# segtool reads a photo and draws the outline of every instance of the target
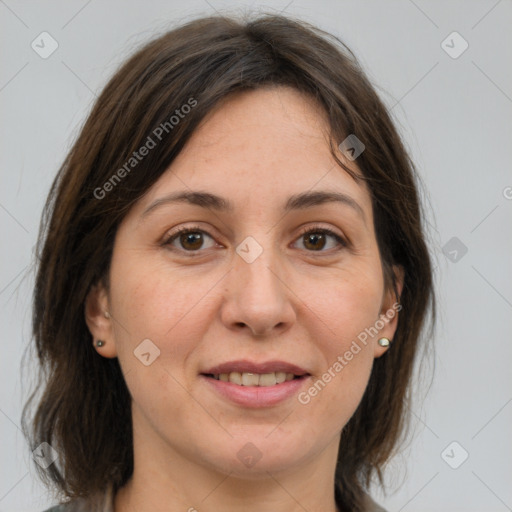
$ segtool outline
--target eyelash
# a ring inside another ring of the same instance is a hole
[[[329,229],[319,226],[310,226],[303,229],[298,236],[296,240],[297,240],[306,235],[311,233],[328,235],[333,237],[341,247],[335,249],[336,252],[348,247],[349,244],[340,235]],[[164,246],[170,246],[173,241],[183,234],[190,233],[196,233],[198,232],[206,234],[213,239],[215,238],[206,231],[198,226],[189,226],[180,228],[168,236],[162,244]],[[200,255],[201,249],[194,251],[189,251],[182,249],[171,248],[171,250],[188,253],[186,254],[192,257]],[[305,251],[312,253],[328,253],[332,251],[325,251],[322,250],[318,251]]]

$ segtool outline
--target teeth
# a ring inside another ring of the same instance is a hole
[[[249,386],[271,386],[288,381],[293,380],[295,376],[293,373],[275,372],[263,374],[233,372],[229,373],[217,374],[213,376],[216,380],[220,380],[226,382],[230,382],[238,385]]]
[[[261,374],[259,377],[259,381],[258,385],[261,386],[272,386],[276,384],[277,383],[276,374],[274,373],[268,373],[266,374]]]
[[[235,384],[242,385],[242,375],[238,372],[232,372],[226,376],[228,376],[229,383],[230,382],[231,382]]]
[[[275,373],[276,379],[276,383],[281,383],[287,380],[287,378],[286,380],[287,374],[284,372],[277,372]]]
[[[242,385],[245,386],[255,386],[259,385],[259,378],[260,378],[258,374],[246,373],[242,373],[241,375]]]

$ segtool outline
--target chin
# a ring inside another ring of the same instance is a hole
[[[210,452],[208,458],[208,465],[215,466],[216,471],[245,479],[253,479],[268,478],[268,473],[283,472],[301,463],[307,456],[305,449],[313,450],[313,447],[304,446],[304,442],[300,443],[281,432],[275,431],[269,435],[272,428],[260,427],[257,431],[245,428],[245,434],[231,438],[229,442],[224,445],[221,452]],[[221,444],[211,443],[219,449]]]

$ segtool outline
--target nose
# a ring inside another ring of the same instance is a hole
[[[291,283],[285,282],[288,280],[279,269],[276,258],[270,257],[270,252],[264,251],[257,259],[249,263],[237,254],[234,261],[234,267],[227,277],[228,281],[221,313],[221,320],[228,329],[241,332],[248,331],[253,337],[268,337],[283,333],[293,325],[296,315],[293,305],[294,294],[291,288]]]

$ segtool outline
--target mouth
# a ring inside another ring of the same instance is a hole
[[[265,387],[275,386],[294,380],[302,379],[306,378],[309,374],[297,375],[293,373],[279,372],[261,373],[261,374],[249,372],[234,372],[229,373],[203,374],[205,377],[220,381],[227,382],[240,386]]]
[[[283,361],[276,360],[264,362],[259,362],[247,360],[236,360],[227,362],[211,367],[200,373],[200,377],[217,396],[229,403],[246,408],[265,408],[277,406],[289,400],[304,388],[312,375],[302,367]]]

